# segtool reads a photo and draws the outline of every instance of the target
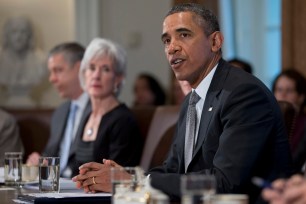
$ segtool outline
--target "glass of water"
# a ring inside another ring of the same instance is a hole
[[[20,186],[22,179],[22,160],[23,154],[20,152],[5,152],[5,167],[4,169],[5,185],[14,186]]]
[[[212,197],[216,192],[216,180],[214,175],[191,174],[190,174],[188,175],[183,175],[181,178],[181,184],[182,200],[182,204],[197,204],[210,203]]]
[[[59,187],[60,167],[60,158],[58,157],[40,157],[39,160],[39,188],[40,192],[59,192]]]

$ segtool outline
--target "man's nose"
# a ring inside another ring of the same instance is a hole
[[[179,51],[181,50],[181,48],[179,44],[175,41],[174,41],[170,43],[168,47],[168,54],[174,54]]]
[[[55,82],[57,78],[55,74],[50,73],[49,76],[49,82],[54,83]]]

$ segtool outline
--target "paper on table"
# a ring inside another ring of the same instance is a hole
[[[4,183],[4,167],[0,167],[0,183]]]
[[[79,193],[32,193],[27,195],[32,196],[38,198],[63,198],[84,197],[110,197],[111,195],[111,193],[87,193],[81,192],[83,193],[77,192]]]
[[[71,179],[61,178],[60,179],[60,190],[72,190],[77,189],[76,186],[75,181],[74,183]]]
[[[74,183],[71,179],[61,178],[60,179],[60,191],[63,190],[79,190],[76,186],[75,181]],[[38,182],[34,185],[31,184],[29,185],[26,184],[24,187],[28,189],[38,190],[39,186],[38,188]]]

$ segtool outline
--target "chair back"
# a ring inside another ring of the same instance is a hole
[[[174,127],[178,119],[179,113],[179,106],[158,106],[155,111],[148,133],[145,143],[142,155],[140,166],[146,171],[154,165],[161,165],[165,158],[170,148],[175,130]]]
[[[288,136],[290,142],[293,132],[294,124],[295,126],[295,121],[297,114],[292,104],[288,102],[284,101],[278,101],[278,103],[280,107],[282,113]]]
[[[24,161],[27,159],[28,155],[35,151],[41,153],[44,149],[46,145],[49,138],[50,132],[50,125],[51,117],[54,109],[4,109],[8,112],[12,114],[15,118],[19,127],[19,132],[24,148]]]

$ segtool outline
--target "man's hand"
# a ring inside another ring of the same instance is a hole
[[[38,165],[40,156],[41,156],[38,152],[34,152],[30,154],[27,159],[26,164],[29,165]]]
[[[273,204],[295,204],[306,203],[306,180],[300,175],[293,175],[289,180],[279,179],[273,182],[272,184],[272,188],[267,188],[263,190],[262,194],[264,199],[270,203]]]
[[[71,179],[75,182],[76,182],[76,187],[79,188],[83,188],[85,192],[90,192],[94,193],[98,191],[107,192],[112,192],[111,173],[111,168],[114,167],[122,167],[115,162],[111,160],[109,160],[103,159],[103,164],[98,163],[94,162],[86,163],[79,167],[79,175],[76,176]]]

